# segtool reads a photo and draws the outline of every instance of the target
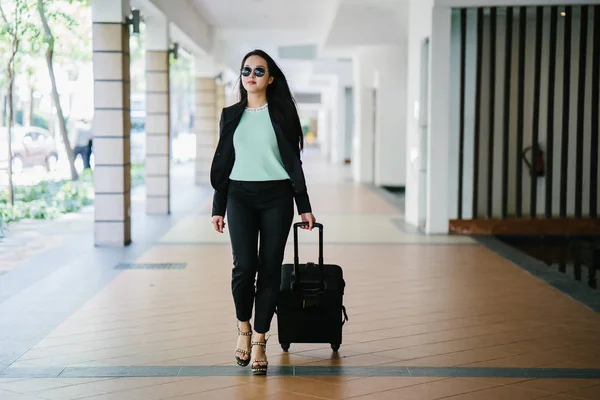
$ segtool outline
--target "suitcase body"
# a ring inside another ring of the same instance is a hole
[[[323,226],[319,224],[314,224],[319,230],[319,262],[315,264],[311,262],[299,264],[298,257],[297,228],[307,223],[296,223],[294,227],[294,263],[282,265],[282,278],[277,308],[278,338],[283,350],[287,351],[292,343],[329,343],[334,351],[337,351],[342,343],[342,327],[347,318],[343,302],[345,283],[342,269],[339,265],[323,264]]]

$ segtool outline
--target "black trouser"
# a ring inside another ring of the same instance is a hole
[[[84,168],[84,169],[88,169],[91,168],[90,160],[92,153],[92,142],[91,139],[85,147],[85,153],[83,154]]]
[[[286,245],[294,215],[292,186],[289,180],[280,181],[254,182],[230,181],[227,203],[228,223],[233,252],[232,291],[237,319],[244,322],[250,320],[254,301],[256,302],[254,328],[257,333],[268,333],[275,310],[281,279],[281,269]],[[258,273],[255,289],[255,280]]]

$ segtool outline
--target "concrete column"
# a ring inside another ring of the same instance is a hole
[[[196,58],[196,107],[195,120],[196,142],[196,184],[210,184],[210,169],[214,153],[218,138],[218,129],[221,109],[217,107],[217,86],[214,76],[216,76],[214,64],[210,58]],[[218,101],[224,102],[224,97]]]
[[[428,140],[426,193],[426,220],[425,231],[429,234],[447,234],[449,221],[449,164],[450,132],[451,84],[450,80],[451,58],[451,7],[433,7],[432,24],[429,97],[430,101],[428,123],[429,127]]]
[[[147,28],[146,51],[146,132],[147,136],[146,157],[146,210],[148,214],[170,214],[170,102],[169,41],[168,20],[163,16],[153,16],[146,19]]]
[[[422,48],[424,39],[431,37],[433,0],[421,0],[410,3],[409,8],[408,60],[407,71],[406,146],[406,179],[405,202],[405,219],[410,224],[423,227],[426,217],[425,202],[420,194],[425,193],[424,184],[421,183],[423,171],[423,160],[421,156],[426,149],[421,149],[422,136],[427,134],[427,129],[422,126],[428,123],[426,114],[428,104],[421,104],[422,99],[421,86],[422,79],[428,79],[428,75],[422,76],[423,68]],[[425,118],[420,118],[421,114]]]
[[[355,119],[353,145],[353,162],[354,180],[358,182],[400,187],[405,185],[406,176],[405,165],[405,154],[406,138],[405,134],[406,116],[405,112],[406,72],[406,44],[395,46],[385,45],[364,47],[357,50],[354,57],[354,109]]]
[[[352,165],[354,181],[360,183],[373,183],[373,141],[374,133],[373,100],[374,84],[373,77],[369,72],[370,69],[369,60],[361,56],[360,49],[353,57],[354,114],[355,118],[354,122],[352,150]]]
[[[95,159],[94,181],[95,195],[94,205],[95,209],[95,246],[127,246],[131,241],[130,198],[130,82],[129,27],[125,22],[125,18],[130,12],[129,0],[92,0],[93,40],[94,104],[93,136]]]

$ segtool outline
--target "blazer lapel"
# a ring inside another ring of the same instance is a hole
[[[268,110],[272,125],[276,134],[279,143],[279,140],[284,140],[285,142],[285,136],[281,127],[276,121],[272,113],[273,113],[272,109],[270,107]]]
[[[245,108],[245,103],[237,103],[232,109],[229,115],[225,117],[225,121],[223,129],[223,135],[227,137],[228,136],[232,135],[235,130],[239,124]]]

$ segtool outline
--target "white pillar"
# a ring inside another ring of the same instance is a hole
[[[170,214],[170,79],[169,56],[169,30],[168,21],[165,16],[153,15],[146,18],[146,122],[146,210],[148,214]]]
[[[373,142],[374,136],[373,103],[373,94],[375,89],[372,62],[363,54],[365,50],[359,49],[353,58],[354,100],[354,114],[355,118],[354,122],[353,141],[352,147],[353,149],[352,161],[354,181],[360,183],[372,183],[374,174],[373,169]]]
[[[450,115],[450,92],[451,88],[450,81],[451,53],[450,49],[451,37],[451,7],[433,7],[432,22],[429,97],[430,101],[429,112],[429,125],[427,161],[427,214],[425,230],[427,234],[447,234],[449,219],[449,142],[451,120]]]
[[[420,76],[423,70],[421,54],[423,41],[431,36],[433,0],[411,1],[409,7],[409,19],[407,81],[406,128],[406,170],[405,205],[405,218],[408,223],[418,227],[425,216],[425,207],[420,200],[420,191],[426,189],[420,186],[421,161],[423,161],[420,156],[425,149],[421,149],[421,134],[427,134],[426,130],[422,132],[419,120],[420,114],[427,111],[427,104],[421,104],[421,79],[428,79],[428,75]],[[426,122],[427,117],[423,120]]]
[[[198,57],[195,59],[196,73],[196,111],[195,116],[196,146],[196,184],[208,184],[210,180],[210,169],[215,148],[218,141],[218,129],[221,110],[217,108],[217,97],[219,97],[219,101],[223,104],[225,100],[223,90],[223,96],[217,96],[216,71],[216,67],[213,58],[208,57]]]
[[[129,27],[125,22],[125,18],[130,12],[130,0],[92,0],[93,46],[94,100],[93,136],[95,159],[94,181],[95,197],[94,203],[95,211],[94,238],[96,246],[127,246],[131,241],[130,198],[130,133],[131,125],[130,118]]]
[[[404,186],[406,177],[405,149],[406,143],[405,129],[406,123],[406,53],[405,44],[395,46],[375,46],[360,48],[354,58],[355,118],[354,152],[353,159],[355,181],[390,186]]]
[[[344,104],[340,104],[339,91],[340,93],[339,80],[338,76],[331,76],[329,86],[321,92],[321,109],[318,115],[319,121],[319,140],[321,147],[321,154],[330,162],[334,164],[342,164],[342,157],[344,142],[340,143],[340,137],[342,133],[340,126],[340,115],[344,112],[343,108]]]

